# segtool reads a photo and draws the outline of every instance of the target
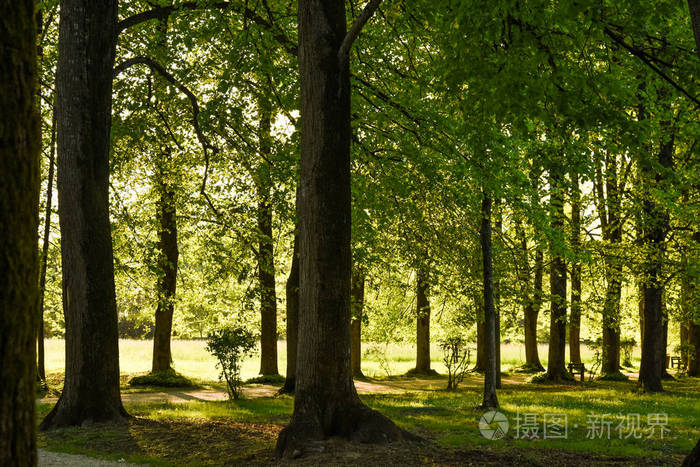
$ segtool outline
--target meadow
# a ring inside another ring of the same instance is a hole
[[[332,461],[334,465],[357,464],[359,455],[372,464],[380,464],[391,458],[393,462],[450,465],[473,462],[477,465],[577,465],[584,462],[602,465],[677,465],[700,436],[700,379],[683,377],[665,383],[666,392],[652,395],[637,392],[634,378],[627,382],[596,381],[558,385],[542,385],[528,382],[530,376],[507,370],[522,365],[523,349],[517,344],[504,344],[502,348],[503,364],[503,388],[498,391],[501,411],[510,424],[503,440],[486,439],[479,431],[481,393],[483,382],[481,375],[470,373],[455,393],[444,390],[446,378],[412,378],[400,376],[413,366],[413,347],[390,345],[382,356],[370,350],[363,361],[363,371],[368,378],[359,385],[362,400],[425,440],[421,445],[405,444],[392,447],[371,447],[352,444],[330,445],[328,452],[300,462],[318,465]],[[293,408],[293,398],[285,395],[276,397],[247,397],[238,401],[202,401],[194,393],[188,402],[141,402],[132,398],[125,404],[133,418],[127,426],[101,426],[64,429],[40,434],[40,445],[48,450],[84,454],[100,458],[156,465],[227,465],[245,462],[252,465],[276,462],[273,450],[276,436],[289,419]],[[222,388],[214,360],[207,352],[203,341],[173,341],[174,366],[178,371],[206,388]],[[121,340],[120,355],[124,383],[128,376],[148,372],[150,365],[150,341]],[[58,381],[62,368],[63,341],[47,341],[47,370]],[[253,357],[243,365],[243,378],[256,377],[259,362]],[[444,370],[439,349],[432,348],[433,367],[442,374]],[[38,403],[39,417],[47,413],[54,401],[46,400]],[[284,342],[279,343],[281,372],[285,366]],[[593,361],[594,349],[584,348],[584,360]],[[123,390],[132,394],[142,391],[124,385]],[[546,362],[546,348],[542,345],[540,358]]]

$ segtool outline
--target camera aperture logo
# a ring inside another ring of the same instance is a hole
[[[493,440],[499,440],[504,438],[509,428],[509,422],[506,416],[502,413],[498,411],[488,411],[481,416],[479,423],[479,429],[481,433],[486,439]]]

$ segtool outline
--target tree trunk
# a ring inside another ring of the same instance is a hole
[[[498,408],[498,401],[496,392],[497,382],[497,352],[496,348],[499,343],[496,333],[496,318],[494,296],[492,253],[491,220],[492,199],[485,193],[481,207],[481,220],[480,237],[483,267],[483,287],[485,330],[485,338],[486,344],[485,349],[486,369],[484,377],[484,392],[481,408]]]
[[[119,360],[117,319],[109,206],[109,157],[112,79],[115,52],[117,1],[62,0],[60,9],[59,52],[56,82],[57,96],[58,170],[59,220],[60,220],[63,282],[63,304],[65,317],[66,363],[64,388],[58,402],[41,424],[42,429],[88,423],[121,420],[127,415],[122,406],[119,389]]]
[[[571,266],[571,305],[569,331],[569,348],[570,362],[575,363],[581,363],[580,346],[581,299],[582,286],[581,281],[581,264],[580,260],[581,248],[581,241],[580,237],[581,227],[581,209],[579,179],[578,174],[575,170],[572,174],[572,182],[573,194],[571,204],[572,215],[571,220],[572,231],[571,234],[571,248],[574,254],[574,260]]]
[[[429,275],[425,266],[420,266],[416,272],[416,311],[417,315],[416,326],[416,368],[410,373],[425,375],[436,375],[435,371],[431,369],[430,344],[430,320],[431,312],[429,298]]]
[[[55,156],[56,132],[56,114],[54,109],[52,114],[51,139],[49,151],[49,171],[48,176],[43,238],[39,284],[39,313],[37,331],[37,369],[39,380],[46,381],[45,368],[44,329],[44,305],[49,244],[51,221],[53,198],[53,187]]]
[[[39,269],[37,240],[40,180],[39,176],[40,128],[35,99],[37,80],[35,1],[21,0],[12,2],[0,2],[0,69],[0,180],[0,286],[0,465],[21,467],[37,465],[35,422],[35,344],[39,297]]]
[[[620,256],[620,246],[622,238],[621,195],[618,179],[617,158],[606,151],[605,158],[605,171],[603,175],[600,165],[596,167],[595,192],[601,226],[604,251],[603,258],[605,270],[606,288],[604,303],[602,313],[602,351],[601,374],[603,378],[617,378],[621,376],[620,367],[620,319],[622,264]],[[605,194],[602,190],[605,185]]]
[[[500,322],[501,312],[501,292],[500,275],[497,267],[493,267],[493,263],[499,264],[496,258],[498,258],[499,244],[502,232],[503,217],[499,198],[494,203],[496,210],[495,228],[497,233],[496,238],[496,253],[492,253],[492,273],[494,288],[494,306],[495,326],[496,346],[495,350],[496,368],[496,389],[501,389],[502,385],[501,380],[501,327]]]
[[[534,276],[532,291],[526,299],[524,310],[524,336],[526,360],[525,366],[530,370],[535,371],[543,371],[544,369],[539,359],[537,333],[538,317],[541,307],[543,292],[542,288],[543,282],[543,253],[541,249],[537,248],[535,255]],[[527,247],[526,242],[523,237],[525,252],[527,252]],[[526,268],[529,270],[529,260]],[[527,278],[528,286],[531,280]]]
[[[280,393],[294,394],[295,390],[297,355],[298,329],[299,309],[299,264],[298,239],[295,234],[292,261],[289,275],[286,284],[286,319],[287,317],[286,330],[287,364],[284,383],[280,390]]]
[[[688,376],[700,377],[700,322],[691,320],[688,324],[688,343],[694,351],[689,353],[688,362],[688,371],[687,369]]]
[[[655,169],[652,162],[643,160],[641,165],[643,197],[642,206],[645,250],[646,252],[643,265],[644,309],[644,325],[641,362],[639,376],[639,382],[647,393],[662,391],[661,375],[664,371],[664,360],[661,359],[663,331],[662,301],[663,297],[662,270],[665,258],[665,248],[666,236],[670,226],[669,212],[654,199],[651,193],[652,189],[657,188],[664,184],[666,176],[663,171],[672,168],[674,143],[672,135],[662,142],[658,154],[658,160],[661,170]]]
[[[567,270],[565,261],[554,240],[550,240],[551,261],[550,268],[550,292],[551,296],[550,313],[550,328],[547,379],[554,381],[569,378],[565,365],[566,327],[566,316],[567,306],[566,302],[567,276]],[[554,168],[550,173],[550,184],[551,188],[550,201],[551,229],[555,232],[563,232],[565,214],[562,187],[563,179],[560,168]]]
[[[270,137],[271,125],[271,113],[267,105],[263,102],[260,106],[259,138],[260,150],[260,167],[257,179],[259,196],[257,213],[258,219],[259,242],[258,251],[258,273],[260,293],[261,331],[261,360],[260,375],[278,375],[277,348],[277,308],[273,237],[272,226],[272,220],[273,214],[270,202],[270,194],[271,182],[268,168],[265,159],[271,151]]]
[[[352,373],[354,378],[364,378],[361,366],[362,349],[361,344],[361,330],[363,315],[364,299],[365,279],[363,273],[357,269],[355,269],[352,276],[351,291],[351,325],[350,329],[351,335],[351,363]]]
[[[485,349],[486,345],[485,330],[485,323],[483,319],[483,305],[480,311],[480,316],[477,317],[477,339],[476,360],[475,365],[472,371],[479,372],[484,372],[486,368],[486,353]]]
[[[159,239],[158,246],[159,253],[158,266],[158,300],[155,319],[152,372],[165,371],[171,369],[172,358],[171,349],[171,337],[176,291],[179,254],[177,232],[175,191],[172,185],[170,171],[172,167],[171,157],[167,148],[158,168],[158,178],[157,182],[159,192],[158,211],[158,220],[159,224],[158,235]]]
[[[279,454],[289,457],[301,455],[308,443],[332,436],[338,436],[364,442],[385,442],[405,437],[406,433],[381,414],[368,408],[360,400],[354,386],[350,364],[351,195],[350,174],[350,89],[348,61],[341,46],[346,38],[345,3],[341,0],[300,0],[298,7],[299,58],[301,90],[301,174],[299,198],[300,288],[299,341],[304,343],[298,350],[294,411],[289,424],[279,435],[276,449]]]

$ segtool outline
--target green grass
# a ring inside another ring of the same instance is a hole
[[[214,357],[205,350],[206,342],[199,340],[173,340],[171,344],[175,371],[195,381],[207,383],[217,380],[219,374]],[[133,375],[148,373],[151,369],[152,357],[152,341],[121,339],[119,343],[120,351],[120,367],[122,374]],[[386,358],[392,375],[404,374],[415,366],[415,347],[407,344],[389,344],[386,348]],[[46,373],[63,373],[64,365],[64,340],[48,339],[45,344],[46,354]],[[501,344],[502,369],[506,371],[523,365],[525,356],[524,344]],[[386,374],[377,355],[365,353],[371,345],[363,343],[363,353],[362,370],[367,377],[384,377]],[[241,374],[244,381],[256,377],[259,370],[259,361],[256,357],[244,361]],[[435,344],[431,346],[432,367],[441,374],[446,373],[439,346]],[[286,368],[286,343],[281,341],[278,344],[279,370],[282,375]],[[583,345],[581,349],[582,359],[588,368],[592,365],[595,351]],[[547,346],[542,343],[539,347],[540,361],[547,362]],[[639,357],[639,349],[635,349],[632,362],[638,365]]]
[[[392,377],[386,376],[378,358],[364,358],[363,370],[372,382],[380,384],[385,392],[360,395],[364,401],[388,416],[401,426],[431,440],[442,450],[486,450],[509,456],[514,452],[538,459],[540,463],[550,463],[553,449],[631,458],[644,458],[671,464],[677,463],[694,445],[700,435],[700,379],[688,378],[664,382],[666,393],[651,395],[636,392],[636,381],[600,381],[555,385],[526,383],[532,375],[513,373],[504,375],[503,388],[497,392],[502,410],[512,424],[506,438],[498,441],[487,440],[479,434],[478,421],[482,413],[475,408],[481,403],[482,375],[470,374],[457,392],[444,392],[445,378],[414,379],[399,376],[413,367],[414,349],[410,346],[389,345],[386,350]],[[40,435],[40,445],[50,450],[85,454],[108,459],[159,465],[205,465],[251,459],[274,461],[272,451],[277,434],[292,414],[293,402],[289,395],[276,398],[258,398],[227,402],[139,403],[127,405],[127,410],[136,417],[129,425],[59,430]],[[174,365],[178,372],[191,379],[221,388],[214,359],[207,353],[202,341],[173,341]],[[544,414],[565,414],[568,420],[568,439],[515,439],[517,414],[536,414],[541,434]],[[640,414],[642,427],[647,425],[647,414],[667,413],[669,432],[663,437],[620,439],[616,430],[621,414]],[[123,387],[131,374],[146,373],[150,367],[151,353],[150,341],[119,341]],[[47,370],[56,377],[62,370],[62,341],[48,341],[47,346]],[[501,349],[504,370],[522,365],[525,351],[518,344],[506,344]],[[589,439],[590,416],[604,416],[611,421],[611,437]],[[243,378],[257,376],[258,360],[250,358],[243,366]],[[438,348],[432,348],[433,368],[444,374]],[[583,347],[583,362],[592,362],[593,350]],[[39,403],[39,419],[49,411],[51,404]],[[284,343],[280,343],[280,372],[284,370]],[[546,362],[546,349],[543,345],[539,357]]]

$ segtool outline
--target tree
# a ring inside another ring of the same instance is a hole
[[[286,304],[287,308],[286,313],[287,320],[286,329],[287,363],[284,385],[280,388],[280,393],[294,394],[295,390],[298,347],[299,313],[299,263],[298,238],[295,234],[293,249],[292,262],[289,275],[286,284]]]
[[[379,5],[379,0],[371,0],[347,33],[344,1],[300,0],[298,8],[299,61],[301,83],[301,173],[298,203],[300,255],[300,296],[299,341],[305,344],[298,348],[294,410],[289,425],[279,434],[276,451],[281,455],[291,457],[301,454],[306,443],[334,435],[366,442],[384,442],[402,438],[406,435],[387,418],[364,405],[359,399],[352,380],[349,337],[350,313],[351,240],[350,145],[351,138],[350,117],[349,53],[353,42]]]
[[[361,368],[362,350],[362,334],[361,334],[363,315],[365,288],[365,278],[361,268],[355,267],[352,274],[351,283],[351,323],[350,327],[351,355],[351,365],[352,373],[354,378],[365,378]]]
[[[566,302],[567,272],[565,260],[561,251],[562,247],[556,236],[563,233],[564,213],[563,178],[563,169],[560,163],[554,162],[550,169],[550,205],[551,227],[554,232],[554,238],[550,239],[550,252],[551,256],[550,271],[550,331],[548,361],[546,377],[550,380],[556,381],[569,378],[565,365],[566,325],[566,316],[567,306]]]
[[[0,466],[35,466],[37,462],[35,423],[35,343],[38,312],[38,247],[36,239],[38,228],[40,128],[35,99],[37,84],[37,64],[35,10],[35,2],[28,0],[17,1],[1,0],[0,5],[0,115],[0,220],[0,332]]]
[[[259,129],[258,133],[260,158],[256,183],[258,193],[257,224],[259,237],[257,255],[258,276],[260,296],[261,332],[261,360],[260,375],[278,375],[277,352],[277,301],[275,287],[275,269],[272,225],[273,215],[270,200],[271,183],[268,164],[265,159],[269,156],[271,149],[270,135],[272,115],[268,104],[265,99],[261,98],[259,104]]]
[[[415,369],[411,370],[411,374],[432,375],[436,375],[435,370],[431,369],[430,344],[430,316],[431,314],[429,296],[429,278],[426,265],[420,265],[416,271],[416,364]]]
[[[175,191],[172,178],[174,169],[170,150],[166,147],[156,169],[156,189],[158,193],[157,209],[158,225],[158,270],[157,289],[158,299],[155,317],[152,372],[166,371],[171,369],[172,358],[171,347],[171,340],[177,279],[179,251],[178,245]]]
[[[127,415],[122,405],[119,390],[119,359],[117,317],[108,194],[112,79],[117,31],[117,0],[109,0],[97,3],[87,0],[63,0],[60,9],[60,35],[57,77],[57,110],[59,218],[62,236],[61,244],[63,271],[63,303],[66,326],[66,364],[64,388],[57,403],[41,424],[42,429],[96,422],[119,420]]]
[[[663,292],[662,273],[666,250],[666,239],[669,229],[669,214],[666,207],[656,199],[654,191],[662,188],[667,182],[668,173],[673,167],[674,136],[664,130],[654,161],[650,155],[641,158],[640,163],[641,168],[643,232],[644,237],[645,255],[643,262],[643,310],[644,314],[643,327],[642,355],[639,374],[639,383],[646,392],[658,392],[663,390],[661,378],[665,370],[664,365],[665,348],[662,349],[663,329]]]
[[[573,170],[572,177],[571,228],[571,238],[570,242],[572,251],[575,257],[571,265],[570,280],[571,278],[571,305],[569,331],[569,346],[570,362],[575,363],[581,363],[580,346],[581,301],[582,286],[581,281],[581,268],[580,251],[581,241],[580,237],[581,227],[581,203],[580,198],[581,194],[579,184],[579,177],[577,172]]]
[[[496,392],[497,382],[497,355],[496,346],[500,344],[500,340],[496,334],[496,315],[494,297],[491,227],[492,199],[488,194],[484,193],[484,197],[482,201],[482,215],[480,233],[483,267],[483,290],[484,302],[485,336],[486,343],[485,350],[486,367],[484,378],[484,391],[481,408],[498,408],[498,401]]]

